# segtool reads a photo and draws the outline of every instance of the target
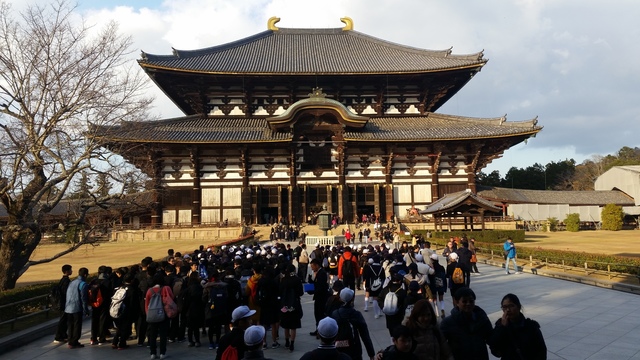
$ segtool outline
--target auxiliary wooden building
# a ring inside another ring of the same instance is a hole
[[[157,201],[151,218],[154,225],[188,225],[228,223],[262,223],[271,218],[303,222],[326,205],[329,211],[350,222],[363,214],[374,214],[384,221],[395,215],[403,218],[410,207],[423,208],[446,194],[468,189],[475,193],[476,173],[509,148],[541,131],[536,119],[511,123],[504,118],[472,118],[435,112],[481,70],[487,61],[482,52],[466,55],[455,55],[449,50],[432,51],[392,43],[355,31],[350,18],[343,18],[344,27],[327,29],[293,29],[276,27],[277,18],[271,18],[266,31],[229,43],[197,50],[175,50],[169,55],[142,54],[139,65],[184,113],[184,117],[154,121],[142,120],[99,129],[98,134],[105,145],[148,173],[154,180]]]

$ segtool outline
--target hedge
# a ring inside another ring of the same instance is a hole
[[[443,231],[430,232],[432,238],[448,239],[451,237],[456,237],[460,238],[464,235],[468,238],[473,237],[477,242],[498,243],[503,243],[508,237],[512,238],[515,243],[525,241],[525,230],[484,230],[482,231]],[[422,234],[426,239],[427,230],[415,230],[414,234]]]

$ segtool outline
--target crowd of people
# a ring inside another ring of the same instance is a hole
[[[397,247],[384,244],[338,244],[334,246],[308,245],[302,240],[294,247],[276,241],[266,245],[254,244],[208,248],[202,246],[186,255],[169,249],[166,257],[157,262],[145,257],[138,265],[114,270],[107,266],[101,266],[95,279],[88,279],[89,269],[79,269],[77,278],[70,280],[73,270],[69,264],[62,267],[63,276],[57,288],[62,313],[55,338],[55,342],[66,342],[70,350],[84,347],[79,341],[83,318],[91,316],[91,345],[110,343],[114,349],[124,350],[133,345],[149,347],[151,359],[167,356],[167,343],[186,343],[188,347],[200,347],[203,342],[216,354],[216,360],[265,358],[263,350],[283,348],[290,352],[299,351],[295,341],[303,321],[316,323],[310,335],[319,338],[319,348],[307,352],[301,351],[301,359],[315,359],[325,356],[335,359],[458,359],[488,359],[488,351],[503,359],[546,359],[546,347],[538,323],[525,317],[518,296],[506,294],[500,304],[504,314],[493,326],[483,310],[476,305],[470,274],[478,272],[474,239],[451,239],[442,253],[438,254],[425,239],[417,237],[412,245],[406,242]],[[390,347],[376,351],[371,339],[367,322],[359,309],[365,312],[373,310],[375,320],[384,316]],[[301,299],[305,292],[313,295],[313,321],[303,315]],[[515,254],[515,244],[510,240],[505,243],[505,258]],[[447,316],[444,297],[449,291],[454,309]],[[363,303],[356,304],[356,290],[364,291]]]

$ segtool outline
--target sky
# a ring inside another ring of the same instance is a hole
[[[579,163],[596,155],[613,154],[623,146],[640,147],[640,65],[640,25],[640,0],[495,0],[474,1],[462,0],[328,0],[318,1],[296,0],[142,0],[79,0],[77,10],[89,24],[100,26],[113,19],[120,24],[120,32],[133,37],[132,62],[140,58],[140,51],[155,54],[171,54],[173,48],[184,50],[215,46],[243,38],[267,29],[267,20],[274,15],[281,18],[278,28],[337,28],[345,26],[338,20],[344,16],[352,17],[356,31],[386,40],[419,48],[437,50],[452,48],[453,54],[468,54],[483,50],[488,63],[463,89],[439,109],[439,113],[476,117],[498,117],[507,114],[507,121],[522,121],[537,117],[544,129],[535,137],[506,151],[502,158],[493,161],[483,172],[499,171],[503,177],[510,167],[524,168],[533,164],[572,159]],[[162,119],[183,115],[162,92],[151,86],[156,97],[155,110]],[[8,0],[16,11],[32,3],[46,4],[53,0]]]

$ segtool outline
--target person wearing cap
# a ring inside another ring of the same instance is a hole
[[[377,298],[383,288],[383,284],[386,277],[385,272],[381,264],[381,259],[380,255],[376,254],[367,263],[363,271],[363,278],[365,286],[364,311],[368,311],[368,306],[371,301],[374,312],[374,318],[378,319],[381,314],[380,309],[378,305]]]
[[[338,351],[335,345],[335,341],[339,330],[336,320],[330,317],[326,317],[318,322],[317,329],[317,333],[320,340],[320,345],[315,349],[304,354],[300,359],[301,360],[329,359],[334,360],[351,360],[351,358],[345,353]]]
[[[238,359],[242,359],[247,348],[244,341],[244,335],[245,331],[251,324],[251,318],[256,312],[255,310],[251,310],[248,306],[243,305],[234,309],[232,313],[232,320],[233,328],[231,331],[220,338],[215,360],[221,360],[223,354],[228,347],[231,346],[235,347],[238,353]],[[260,346],[263,345],[261,341]]]
[[[447,265],[446,272],[449,288],[450,288],[452,297],[453,297],[457,290],[461,288],[466,287],[464,283],[460,284],[457,284],[452,280],[453,274],[456,268],[459,267],[458,256],[456,252],[452,252],[449,256],[449,264]]]
[[[397,297],[397,313],[390,315],[385,313],[386,324],[390,337],[392,334],[392,330],[401,323],[404,318],[405,312],[405,300],[407,293],[404,283],[404,276],[401,271],[399,273],[392,269],[391,278],[390,282],[382,290],[378,297],[378,304],[382,309],[384,306],[386,296],[391,292],[395,293]]]
[[[435,313],[440,315],[443,319],[446,315],[444,308],[444,294],[447,290],[447,283],[446,270],[443,266],[439,264],[439,257],[436,252],[430,256],[433,269],[434,269],[434,274],[429,276],[430,283],[429,284],[433,297],[431,300]]]
[[[346,287],[340,291],[340,298],[344,304],[340,307],[332,312],[331,317],[339,324],[343,326],[350,326],[353,331],[353,342],[350,346],[342,347],[337,346],[338,351],[345,353],[355,360],[362,359],[362,347],[361,342],[364,343],[368,357],[371,358],[376,354],[372,343],[367,324],[361,313],[354,308],[354,302],[355,294],[354,290]]]
[[[265,335],[265,328],[261,325],[254,325],[249,327],[245,330],[243,338],[246,349],[243,357],[239,357],[239,359],[252,360],[271,360],[264,357],[264,354],[262,348],[263,342]]]

